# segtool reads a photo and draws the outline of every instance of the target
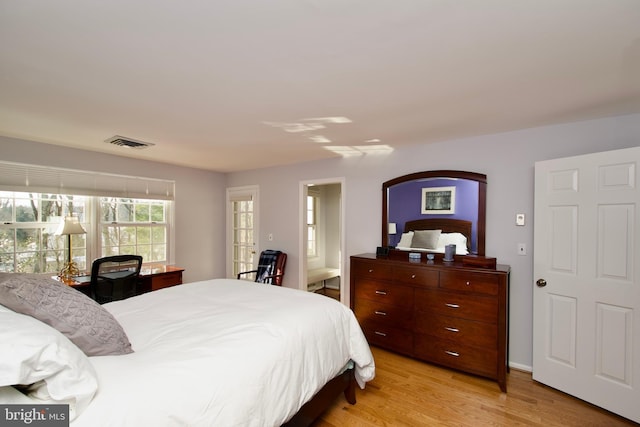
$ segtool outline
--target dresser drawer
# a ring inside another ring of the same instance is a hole
[[[172,272],[155,275],[151,277],[151,290],[153,291],[164,288],[180,284],[182,283],[182,271],[176,271]]]
[[[423,289],[415,289],[415,303],[417,308],[421,311],[430,312],[443,315],[496,324],[498,319],[498,303],[497,298],[455,293],[440,291],[434,291]]]
[[[356,302],[361,299],[366,299],[380,304],[397,306],[412,310],[414,301],[414,291],[411,287],[399,285],[394,285],[389,282],[385,283],[371,280],[362,280],[358,279],[355,283],[355,290]]]
[[[414,339],[414,349],[415,357],[427,359],[435,363],[477,374],[487,376],[493,378],[497,378],[497,349],[476,348],[471,346],[464,345],[457,342],[433,337],[429,335],[415,334]]]
[[[398,352],[411,355],[413,350],[413,335],[410,331],[398,328],[382,325],[375,322],[363,321],[361,324],[362,329],[369,343]]]
[[[405,307],[390,305],[364,299],[357,299],[355,303],[355,315],[360,322],[373,322],[384,325],[404,329],[410,329],[413,324],[412,320],[413,316],[413,312]]]
[[[372,261],[357,260],[352,263],[352,269],[351,274],[358,278],[368,278],[380,280],[391,280],[393,276],[392,273],[392,269],[390,265],[378,262]]]
[[[440,315],[428,312],[421,311],[416,313],[414,325],[414,331],[418,333],[430,335],[439,338],[458,342],[470,346],[496,350],[497,346],[497,329],[495,324],[491,324],[449,316]]]
[[[442,272],[440,276],[440,287],[449,290],[459,290],[469,292],[486,294],[491,295],[497,295],[499,288],[499,278],[495,275],[479,273],[457,272]]]
[[[438,271],[413,266],[394,266],[392,272],[394,281],[400,283],[433,287],[438,287]]]

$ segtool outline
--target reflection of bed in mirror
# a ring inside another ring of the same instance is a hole
[[[486,175],[473,172],[448,170],[436,170],[412,173],[392,179],[383,183],[382,218],[382,246],[401,247],[401,236],[410,229],[406,227],[414,227],[414,230],[441,229],[431,225],[419,224],[420,220],[433,220],[435,225],[439,221],[443,221],[441,225],[447,229],[466,236],[466,244],[459,245],[467,248],[470,255],[485,256],[485,234],[486,194],[487,184]],[[441,187],[455,187],[455,211],[450,213],[427,213],[423,210],[425,190]],[[471,229],[468,233],[466,227],[462,230],[458,230],[455,220],[471,222]],[[456,250],[460,243],[456,243]]]
[[[407,221],[404,225],[404,233],[409,233],[419,231],[427,231],[440,230],[438,238],[438,244],[430,248],[423,248],[418,245],[408,245],[400,244],[395,248],[399,250],[420,251],[439,253],[444,253],[444,247],[447,244],[456,244],[456,255],[464,255],[468,254],[470,250],[469,246],[471,241],[472,225],[471,221],[443,218],[429,218]],[[409,237],[404,241],[409,242]]]

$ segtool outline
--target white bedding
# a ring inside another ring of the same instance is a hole
[[[456,255],[465,255],[469,254],[467,247],[467,239],[462,233],[441,233],[435,248],[426,248],[416,247],[412,245],[413,231],[403,233],[395,249],[405,251],[436,253],[445,254],[445,245],[456,244]]]
[[[373,378],[375,370],[373,357],[354,315],[347,307],[327,297],[303,291],[230,279],[216,279],[172,287],[104,305],[124,327],[135,352],[126,355],[90,357],[99,381],[98,391],[90,405],[71,425],[75,427],[116,426],[278,426],[286,421],[329,380],[341,372],[350,360],[355,361],[357,381],[360,387]]]
[[[408,247],[402,246],[397,246],[395,249],[397,250],[415,252],[437,253],[441,254],[445,254],[445,248],[443,247],[429,249],[425,248]],[[456,246],[456,255],[467,255],[470,253],[465,249],[467,248]]]

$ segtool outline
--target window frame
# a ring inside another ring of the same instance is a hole
[[[310,258],[318,257],[318,228],[317,221],[319,197],[317,194],[307,193],[306,214],[306,229],[307,233],[306,237],[307,243],[307,257]],[[310,204],[310,199],[311,201],[311,207]]]
[[[89,271],[91,267],[90,261],[108,255],[103,252],[102,235],[102,218],[100,202],[102,196],[84,196],[80,195],[46,192],[27,192],[19,190],[2,190],[3,198],[10,192],[12,201],[12,217],[10,221],[3,220],[0,224],[0,231],[10,230],[31,229],[39,230],[35,251],[17,251],[19,243],[15,237],[17,232],[13,231],[13,252],[2,252],[3,255],[12,254],[13,262],[6,261],[6,266],[0,265],[0,271],[12,272],[21,271],[18,259],[21,253],[34,253],[35,262],[31,269],[25,272],[48,273],[57,273],[66,260],[67,248],[67,242],[65,236],[55,236],[52,241],[53,247],[43,247],[44,231],[47,230],[47,237],[51,239],[60,222],[65,216],[76,213],[87,234],[71,236],[71,255],[78,265],[81,271]],[[153,204],[163,204],[164,221],[160,223],[156,221],[140,222],[136,221],[120,222],[119,227],[141,227],[145,228],[164,227],[164,260],[146,258],[145,265],[154,264],[172,264],[175,227],[173,220],[175,203],[171,200],[110,197],[114,199],[128,199]],[[54,195],[69,199],[77,198],[79,203],[83,203],[82,209],[73,208],[73,212],[69,212],[69,207],[74,205],[67,202],[62,202],[59,208],[60,217],[53,216],[57,221],[48,222],[42,221],[42,200],[50,198]],[[37,195],[37,209],[39,217],[32,221],[17,222],[15,200],[24,200],[25,197],[15,197],[22,194]],[[54,271],[48,271],[47,252],[54,254],[58,265]],[[147,245],[136,242],[134,253],[140,253],[139,248]],[[84,245],[78,245],[78,241],[84,241]],[[13,268],[8,268],[11,263]]]

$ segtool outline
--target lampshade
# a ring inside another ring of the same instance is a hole
[[[396,223],[389,223],[388,226],[388,234],[392,235],[397,233],[397,230]]]
[[[58,227],[55,233],[57,235],[85,234],[87,232],[85,230],[79,222],[77,217],[72,216],[68,216],[63,220]]]

